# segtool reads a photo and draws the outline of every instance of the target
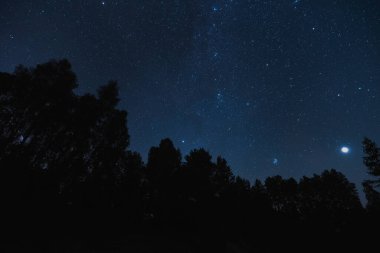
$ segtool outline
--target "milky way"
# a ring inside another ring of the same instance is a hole
[[[215,156],[219,154],[228,160],[235,173],[251,180],[277,174],[297,177],[314,174],[331,167],[341,171],[358,184],[366,177],[362,164],[361,140],[365,135],[380,143],[380,2],[376,0],[315,1],[307,0],[271,0],[263,1],[255,0],[195,1],[163,0],[99,1],[93,0],[3,1],[0,8],[0,71],[12,71],[17,64],[31,66],[55,58],[68,58],[72,63],[80,84],[77,94],[94,93],[99,86],[111,79],[119,81],[121,99],[120,108],[127,110],[132,149],[139,151],[145,158],[150,146],[157,145],[162,138],[170,137],[184,155],[194,148],[205,147]],[[350,151],[343,155],[340,148],[345,144]]]

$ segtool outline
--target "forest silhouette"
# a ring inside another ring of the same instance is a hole
[[[377,190],[380,184],[380,150],[372,140],[365,138],[363,142],[363,161],[369,175],[363,186],[367,201],[364,207],[359,198],[357,188],[341,172],[331,169],[310,177],[303,177],[298,180],[276,176],[251,182],[233,174],[226,160],[219,156],[214,160],[206,149],[195,149],[183,157],[170,139],[163,139],[158,146],[150,149],[146,164],[139,154],[128,149],[129,139],[127,124],[127,112],[116,107],[119,101],[117,84],[114,80],[99,88],[96,95],[78,95],[73,91],[78,85],[70,64],[67,60],[51,61],[32,68],[18,66],[13,73],[0,73],[0,150],[2,226],[1,247],[15,252],[35,250],[41,252],[285,252],[321,252],[354,250],[361,251],[378,248],[378,230],[380,223],[380,194]]]

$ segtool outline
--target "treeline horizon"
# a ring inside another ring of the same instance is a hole
[[[276,251],[283,249],[302,252],[316,250],[364,248],[369,247],[370,229],[379,225],[380,205],[380,151],[375,142],[367,138],[363,140],[363,161],[369,175],[363,186],[367,202],[364,207],[360,201],[357,188],[344,174],[333,169],[308,177],[283,179],[280,175],[252,182],[233,174],[226,160],[220,156],[215,159],[203,148],[191,150],[184,158],[170,139],[163,139],[159,145],[150,148],[146,164],[139,153],[129,150],[129,135],[127,125],[127,112],[116,108],[119,101],[117,84],[114,80],[99,88],[96,95],[89,94],[77,95],[73,90],[79,86],[68,60],[53,60],[32,68],[18,66],[13,73],[0,73],[0,144],[1,194],[2,206],[10,212],[3,218],[8,219],[9,230],[16,225],[29,225],[27,238],[34,238],[32,230],[39,226],[55,232],[63,238],[82,235],[81,239],[124,238],[132,234],[139,234],[141,241],[145,242],[146,238],[155,238],[151,245],[157,245],[157,241],[168,240],[165,250],[198,252],[203,251],[235,252]],[[138,249],[141,245],[120,245],[120,249]],[[152,246],[145,248],[147,252],[154,251]],[[70,231],[63,236],[63,231]],[[313,248],[302,248],[308,245]]]

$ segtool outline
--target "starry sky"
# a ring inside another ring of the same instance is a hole
[[[146,160],[149,148],[169,136],[184,155],[194,148],[205,147],[214,157],[219,154],[227,159],[236,174],[251,180],[277,174],[297,178],[331,168],[341,171],[351,180],[357,183],[368,177],[363,167],[361,141],[365,135],[380,143],[380,0],[132,0],[3,0],[0,6],[0,71],[11,72],[18,63],[30,66],[53,59],[68,58],[77,74],[80,87],[75,91],[79,94],[92,93],[109,80],[118,80],[121,100],[119,107],[128,111],[128,126],[131,137],[131,149],[139,151]]]

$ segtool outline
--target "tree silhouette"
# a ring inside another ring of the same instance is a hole
[[[167,138],[162,140],[161,141],[158,147],[152,147],[149,152],[146,170],[148,179],[150,184],[149,194],[151,199],[150,204],[151,204],[149,212],[162,221],[159,221],[168,223],[170,218],[174,216],[177,209],[173,204],[177,199],[176,187],[177,174],[180,169],[182,157],[180,151],[175,148],[171,140]]]
[[[223,188],[229,185],[234,182],[235,179],[232,172],[230,167],[228,165],[226,160],[220,156],[218,156],[217,159],[215,167],[215,171],[213,179],[218,191],[223,191],[224,189]]]
[[[302,215],[309,219],[315,219],[317,222],[328,223],[333,226],[340,226],[348,221],[349,217],[357,212],[360,212],[361,208],[361,204],[354,184],[349,182],[343,174],[334,170],[326,170],[320,175],[315,175],[311,178],[303,177],[299,184],[300,194],[299,209]]]
[[[280,176],[276,176],[274,177],[270,177],[265,180],[265,186],[267,190],[269,197],[272,201],[274,210],[285,213],[290,214],[294,214],[297,210],[297,198],[298,188],[297,190],[298,185],[296,181],[292,178],[288,179],[284,179]]]
[[[62,204],[67,205],[77,204],[96,205],[101,203],[111,205],[112,199],[112,189],[119,170],[116,166],[128,146],[129,138],[126,126],[126,112],[115,109],[117,99],[117,85],[113,82],[99,89],[99,100],[89,94],[79,97],[72,92],[77,86],[75,74],[71,70],[71,66],[67,60],[61,60],[39,65],[35,68],[29,69],[19,66],[13,75],[2,74],[1,79],[4,89],[2,90],[1,103],[3,109],[1,113],[1,148],[0,163],[3,168],[7,168],[13,174],[25,170],[22,174],[32,174],[28,179],[28,183],[24,182],[19,188],[32,187],[27,190],[26,195],[32,195],[29,200],[34,198],[33,202],[50,205],[58,201]],[[8,183],[14,185],[20,180],[16,177],[8,177]]]
[[[363,159],[364,164],[367,168],[367,172],[371,175],[376,177],[380,177],[380,148],[378,148],[375,142],[367,138],[365,138],[363,142],[363,148],[365,155]],[[376,187],[380,185],[380,178],[376,178],[378,179],[367,181],[372,184]]]
[[[147,174],[153,185],[161,190],[165,191],[165,189],[173,178],[174,174],[178,171],[181,165],[181,161],[182,159],[180,151],[174,147],[173,142],[169,139],[164,139],[160,142],[159,147],[152,147],[149,152],[148,158],[147,169]]]
[[[185,192],[189,198],[194,201],[198,201],[203,198],[209,198],[212,192],[211,178],[215,170],[214,165],[211,160],[211,156],[206,150],[202,149],[196,149],[191,151],[189,155],[185,156],[185,162],[183,166],[181,171],[182,175],[183,185],[185,188]]]
[[[116,108],[119,101],[117,84],[114,80],[99,88],[96,95],[87,94],[78,95],[73,92],[78,85],[70,64],[67,60],[53,61],[30,68],[18,66],[12,74],[0,72],[0,190],[2,205],[12,211],[4,216],[9,222],[8,230],[25,231],[25,227],[29,227],[27,240],[36,240],[34,236],[36,227],[44,227],[47,232],[43,240],[55,235],[62,241],[74,235],[93,246],[109,240],[120,242],[124,251],[139,251],[143,246],[149,252],[159,250],[152,246],[165,244],[178,245],[186,252],[218,251],[223,252],[290,251],[346,250],[356,243],[377,241],[367,228],[379,225],[380,193],[375,189],[380,183],[380,151],[374,142],[366,138],[363,142],[365,164],[369,174],[376,179],[363,182],[363,187],[368,201],[364,213],[355,186],[343,174],[335,170],[327,170],[318,175],[296,179],[277,176],[267,177],[263,183],[258,179],[252,184],[246,179],[234,175],[226,160],[219,155],[214,162],[209,152],[204,149],[194,149],[182,159],[181,153],[168,138],[161,141],[159,145],[150,149],[146,165],[139,153],[128,150],[129,138],[127,123],[127,112]],[[22,230],[14,224],[24,224]]]
[[[376,178],[369,180],[365,180],[362,185],[363,185],[364,192],[366,196],[367,201],[366,208],[369,213],[373,216],[373,214],[380,212],[380,193],[376,190],[380,184],[380,150],[377,146],[375,142],[367,138],[364,138],[363,143],[363,149],[364,153],[363,162],[367,169],[368,174]],[[380,223],[380,219],[375,216],[374,219],[376,219],[378,223]]]
[[[29,192],[25,194],[30,202],[33,197],[41,204],[49,202],[53,205],[59,198],[58,194],[64,179],[64,174],[70,171],[70,169],[63,171],[59,168],[64,164],[69,168],[75,160],[67,157],[72,147],[80,145],[71,143],[68,134],[70,126],[69,120],[75,98],[72,90],[77,86],[75,76],[68,61],[62,60],[39,65],[33,69],[28,69],[22,66],[17,67],[13,75],[3,75],[2,82],[6,88],[2,91],[1,102],[2,109],[1,116],[1,146],[0,165],[12,174],[24,173],[31,174],[28,178],[28,182],[23,182],[23,185],[16,188]],[[16,185],[20,182],[17,177],[8,176],[7,184]],[[27,186],[32,188],[26,189]]]
[[[368,182],[367,181],[363,183],[363,184],[364,191],[367,201],[366,207],[367,211],[374,213],[379,213],[380,209],[380,193],[373,189],[372,185]]]

